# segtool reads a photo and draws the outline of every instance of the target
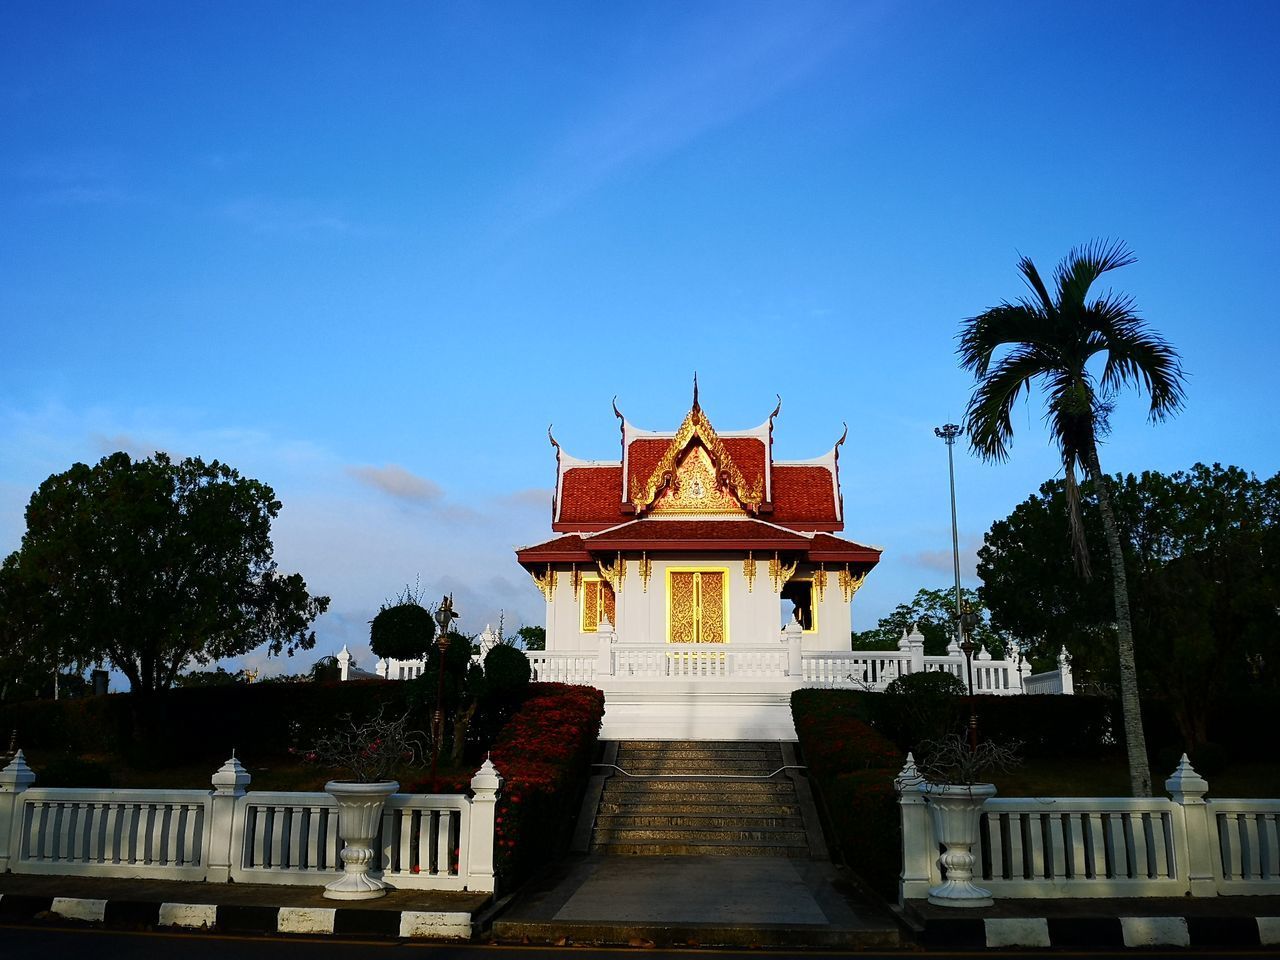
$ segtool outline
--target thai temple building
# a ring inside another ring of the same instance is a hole
[[[925,658],[920,634],[904,637],[898,651],[852,653],[851,605],[859,589],[880,560],[882,549],[844,536],[845,516],[840,477],[841,436],[829,450],[809,460],[785,461],[774,458],[773,433],[781,403],[754,429],[719,432],[700,405],[695,381],[692,408],[674,432],[636,428],[614,407],[620,430],[620,458],[588,461],[571,455],[551,436],[557,464],[550,540],[516,550],[516,557],[540,589],[546,601],[546,650],[529,653],[537,679],[592,684],[606,691],[605,739],[794,739],[788,697],[800,685],[881,688],[897,675],[924,669],[960,670],[965,661],[957,649],[946,658]],[[1022,692],[1023,668],[978,657],[985,692]]]
[[[700,405],[695,381],[692,406],[677,430],[656,431],[637,428],[614,406],[621,438],[618,460],[586,460],[571,455],[548,433],[557,459],[550,540],[516,550],[516,560],[530,574],[545,599],[546,650],[527,651],[536,680],[596,685],[606,694],[605,739],[794,740],[789,701],[793,690],[807,685],[881,691],[898,676],[924,671],[947,671],[971,683],[975,692],[990,694],[1072,693],[1072,676],[1064,654],[1057,670],[1033,676],[1026,660],[996,660],[985,650],[972,650],[968,660],[955,639],[942,656],[925,656],[923,636],[913,628],[892,651],[851,650],[852,603],[881,558],[881,548],[846,537],[840,455],[847,433],[813,460],[785,461],[774,458],[773,433],[782,402],[754,429],[718,432]],[[423,661],[378,661],[372,674],[359,672],[345,646],[338,657],[343,679],[367,676],[408,680],[422,673]]]

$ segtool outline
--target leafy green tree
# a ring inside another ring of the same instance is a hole
[[[1192,750],[1207,741],[1209,714],[1235,692],[1261,684],[1275,688],[1274,665],[1280,664],[1280,474],[1263,482],[1239,468],[1200,465],[1168,475],[1154,472],[1109,478],[1108,489],[1129,576],[1137,663],[1144,694],[1168,699],[1186,748]],[[979,555],[980,592],[998,625],[1022,636],[1034,662],[1050,661],[1062,643],[1070,650],[1076,674],[1109,683],[1115,678],[1113,592],[1106,569],[1086,582],[1060,547],[1068,537],[1065,483],[1055,480],[1016,508],[1010,517],[994,524]],[[1082,522],[1088,536],[1100,531],[1103,518],[1093,482],[1081,485]]]
[[[407,588],[395,602],[383,605],[370,623],[370,645],[374,654],[382,659],[413,660],[426,657],[436,633],[436,625],[431,612],[422,605],[416,592]]]
[[[18,551],[6,559],[0,579],[0,632],[13,640],[22,660],[77,668],[109,662],[129,679],[131,690],[142,696],[170,687],[183,667],[243,654],[264,645],[271,656],[311,648],[316,640],[310,624],[327,609],[329,598],[310,595],[300,574],[280,574],[274,562],[270,526],[282,506],[269,486],[244,477],[227,465],[188,458],[176,463],[163,453],[136,462],[120,451],[91,467],[81,463],[49,478],[34,492],[26,511],[27,528]]]
[[[517,636],[526,651],[541,651],[546,649],[546,634],[545,627],[539,626],[523,626],[517,630]]]
[[[964,419],[972,448],[986,460],[1006,460],[1013,437],[1012,413],[1019,396],[1038,381],[1045,387],[1049,430],[1063,460],[1075,553],[1083,571],[1087,571],[1087,548],[1079,510],[1078,471],[1094,480],[1111,569],[1121,698],[1132,793],[1137,796],[1151,795],[1151,781],[1141,714],[1128,587],[1122,547],[1098,455],[1098,442],[1106,436],[1114,398],[1126,385],[1146,390],[1150,398],[1149,417],[1156,422],[1177,412],[1183,401],[1183,376],[1178,353],[1164,340],[1147,329],[1130,297],[1110,292],[1089,300],[1089,290],[1101,276],[1137,260],[1123,244],[1099,242],[1074,250],[1057,266],[1052,294],[1029,258],[1023,257],[1017,265],[1032,294],[1014,303],[1006,301],[964,322],[958,351],[963,366],[974,374],[977,382]],[[1089,362],[1103,356],[1100,378],[1094,376]]]
[[[909,603],[900,604],[889,614],[879,620],[875,628],[852,634],[853,648],[861,650],[895,650],[903,633],[916,624],[924,638],[925,655],[937,656],[944,654],[947,646],[955,638],[955,597],[953,588],[945,587],[934,590],[921,588]],[[995,659],[1004,658],[1013,646],[991,625],[989,615],[980,602],[978,592],[962,587],[961,598],[980,618],[971,632],[973,640],[988,650]]]

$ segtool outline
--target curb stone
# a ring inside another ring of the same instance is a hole
[[[917,937],[926,948],[969,949],[1004,948],[1073,948],[1077,949],[1175,947],[1191,948],[1256,947],[1280,946],[1280,917],[1170,916],[966,918],[918,920]]]
[[[398,910],[366,910],[340,907],[332,908],[221,905],[152,901],[112,900],[6,894],[0,896],[0,922],[23,922],[47,917],[119,927],[155,927],[256,934],[340,935],[400,939],[420,938],[470,940],[473,932],[471,914],[465,912]]]

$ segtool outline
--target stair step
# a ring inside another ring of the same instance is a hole
[[[768,803],[772,800],[783,800],[796,795],[789,782],[780,786],[768,781],[680,781],[658,780],[619,782],[609,779],[604,786],[604,796],[611,800],[630,800],[642,801],[647,797],[657,797],[653,803],[659,803],[662,797],[685,800],[690,803],[727,804],[739,803],[752,804]]]
[[[711,749],[729,751],[744,751],[770,749],[776,752],[781,749],[776,741],[688,741],[672,740],[670,741],[619,741],[619,752],[634,750],[649,750],[672,749],[699,750]]]
[[[792,845],[781,845],[766,841],[743,841],[719,844],[681,843],[668,841],[647,843],[633,842],[593,844],[592,852],[614,856],[744,856],[808,858],[808,846]]]
[[[595,822],[597,829],[635,828],[664,829],[680,828],[685,829],[702,829],[708,827],[730,829],[749,829],[780,828],[794,830],[803,830],[803,819],[797,815],[769,813],[751,813],[745,814],[734,812],[725,814],[705,813],[683,813],[637,814],[628,809],[619,812],[599,813]]]
[[[595,834],[596,842],[605,844],[631,842],[672,841],[697,844],[720,843],[737,843],[745,841],[769,842],[782,845],[803,845],[807,842],[803,830],[769,829],[701,829],[638,827],[598,827]]]
[[[624,761],[616,764],[633,777],[646,776],[673,776],[686,778],[711,777],[722,780],[726,777],[761,778],[767,777],[779,768],[780,764],[749,762],[720,762],[712,764],[692,764],[682,761]]]
[[[600,803],[599,815],[663,816],[689,815],[712,817],[735,816],[778,816],[795,817],[801,814],[797,803],[744,804],[728,804],[685,802],[641,803],[619,803],[607,801]]]
[[[713,758],[734,759],[775,759],[781,757],[781,752],[777,747],[769,748],[764,747],[741,750],[727,749],[720,747],[656,746],[652,748],[619,750],[617,755],[621,757],[636,758],[653,757],[695,759]]]

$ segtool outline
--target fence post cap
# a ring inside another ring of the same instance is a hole
[[[895,791],[902,795],[906,787],[920,783],[923,778],[918,769],[912,753],[908,752],[903,768],[894,778]]]
[[[11,762],[0,771],[0,793],[16,793],[24,790],[35,782],[36,775],[26,762],[23,752],[20,748],[15,754]]]
[[[234,754],[214,773],[211,779],[215,794],[224,796],[228,795],[237,796],[243,795],[251,780],[251,776]]]
[[[1171,776],[1165,781],[1165,788],[1175,802],[1193,801],[1200,801],[1208,791],[1208,783],[1193,767],[1186,753],[1183,753],[1177,767]]]
[[[492,764],[491,759],[487,756],[484,762],[471,779],[471,789],[478,794],[484,792],[495,794],[502,785],[503,779],[496,767]]]

